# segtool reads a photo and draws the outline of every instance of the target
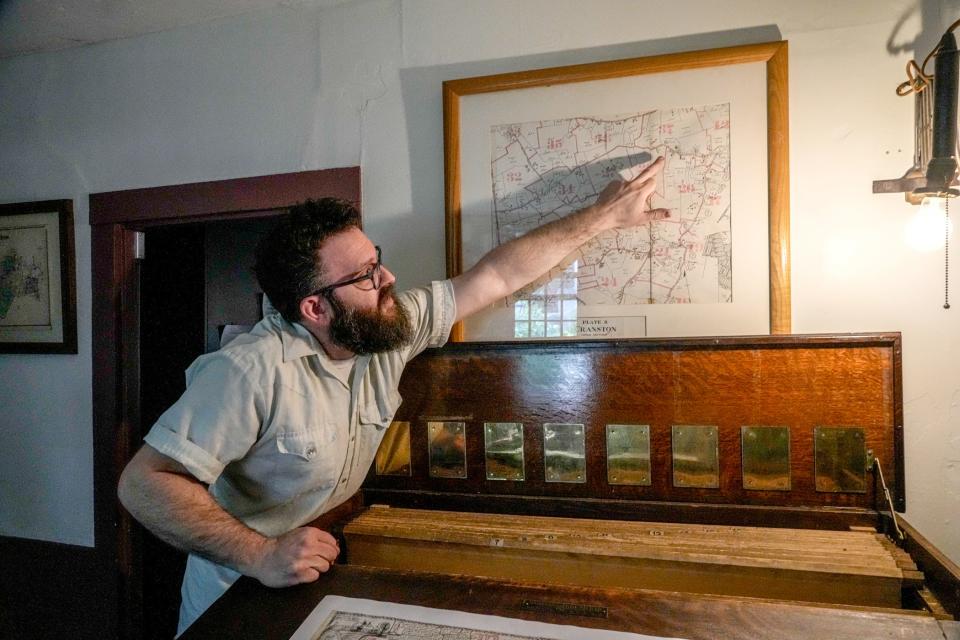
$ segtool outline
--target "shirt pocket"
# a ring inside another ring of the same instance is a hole
[[[393,391],[378,399],[368,402],[362,406],[359,412],[359,454],[356,459],[357,464],[356,473],[362,477],[367,474],[375,456],[386,430],[390,425],[401,403],[401,398],[398,392]]]
[[[403,399],[397,391],[392,390],[387,393],[368,402],[361,406],[359,413],[359,420],[361,424],[367,427],[373,427],[380,431],[385,430],[391,423]]]
[[[291,428],[280,428],[275,438],[276,448],[276,461],[273,472],[274,489],[280,496],[295,497],[306,492],[331,488],[335,485],[341,473],[345,457],[342,440],[336,425],[328,424],[315,429]]]

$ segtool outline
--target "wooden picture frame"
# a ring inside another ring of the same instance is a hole
[[[758,124],[763,143],[758,135],[750,152],[759,159],[766,155],[766,164],[757,159],[756,164],[765,174],[766,188],[740,189],[741,196],[767,201],[756,219],[766,224],[763,230],[757,223],[751,233],[763,244],[768,256],[753,256],[754,268],[740,270],[740,276],[766,278],[754,286],[764,300],[753,309],[752,329],[729,331],[720,325],[706,324],[692,332],[650,334],[657,337],[688,337],[712,335],[787,334],[791,331],[790,292],[788,100],[787,42],[766,43],[451,80],[443,83],[447,276],[454,277],[473,265],[464,259],[465,209],[478,206],[492,210],[494,190],[487,190],[486,202],[479,202],[472,187],[465,187],[483,159],[476,141],[482,138],[469,130],[482,128],[465,118],[472,102],[497,113],[499,101],[527,100],[534,105],[519,110],[527,114],[543,105],[548,111],[566,100],[567,93],[557,93],[558,99],[543,99],[547,91],[583,91],[603,103],[608,84],[614,92],[621,81],[656,82],[655,86],[680,87],[695,97],[704,73],[737,73],[749,66],[756,79],[758,103],[751,106],[767,122]],[[507,337],[471,336],[460,322],[450,336],[453,341],[516,339]],[[495,177],[492,153],[485,168],[492,186]],[[613,333],[599,337],[615,338],[647,336]],[[736,82],[728,82],[730,93],[742,90]],[[657,305],[664,308],[695,307],[701,305]],[[493,122],[524,123],[518,118]],[[556,122],[549,114],[536,120]],[[464,200],[464,188],[471,190],[470,200]],[[492,128],[488,125],[485,132],[492,138]],[[498,224],[495,218],[488,228]]]
[[[76,297],[73,210],[71,200],[51,200],[0,205],[0,353],[77,354]]]

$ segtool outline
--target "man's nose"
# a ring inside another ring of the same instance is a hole
[[[381,265],[382,276],[380,285],[381,287],[393,284],[396,280],[395,275],[385,266]]]

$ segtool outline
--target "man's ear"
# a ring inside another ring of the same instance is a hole
[[[331,317],[331,308],[328,302],[320,295],[313,295],[305,298],[300,301],[299,309],[301,314],[301,318],[306,321],[316,325],[325,326],[329,325]]]

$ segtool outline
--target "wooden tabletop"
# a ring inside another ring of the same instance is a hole
[[[825,640],[902,638],[944,640],[944,629],[935,619],[923,613],[882,609],[867,610],[838,606],[809,606],[779,601],[646,590],[602,589],[502,582],[478,578],[394,571],[339,564],[314,583],[283,589],[270,589],[245,576],[188,629],[181,639],[194,640],[221,638],[287,640],[323,597],[331,594],[578,626],[612,629],[691,640],[724,638],[733,640],[784,639]]]

